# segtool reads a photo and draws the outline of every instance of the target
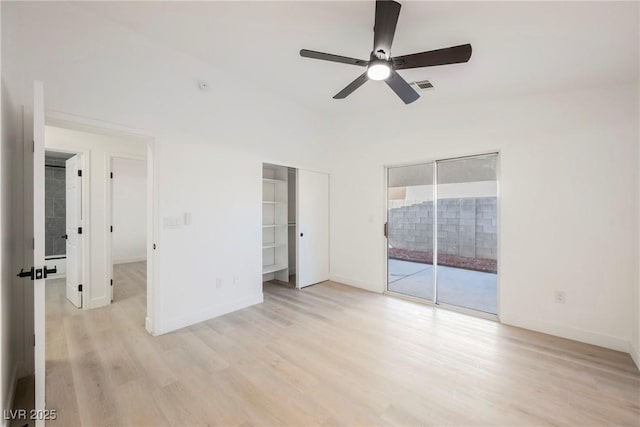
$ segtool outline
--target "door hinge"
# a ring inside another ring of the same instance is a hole
[[[35,348],[36,344],[36,337],[34,333],[32,337],[33,341],[33,345]]]
[[[153,245],[153,250],[156,250],[157,247],[155,242]]]
[[[110,232],[113,232],[113,226],[110,226]]]
[[[78,227],[78,231],[77,229],[78,234],[82,234],[83,232],[82,227]]]
[[[33,139],[32,142],[32,152],[35,152],[35,143]]]
[[[114,176],[113,172],[110,172],[110,179],[113,179],[114,177]]]
[[[78,177],[82,177],[82,170],[80,169],[76,172],[78,172]]]
[[[84,285],[80,284],[78,286],[78,291],[81,292],[83,291],[83,286]]]
[[[113,286],[113,279],[110,279],[110,286]]]
[[[35,240],[36,239],[32,238],[32,249],[35,249]]]

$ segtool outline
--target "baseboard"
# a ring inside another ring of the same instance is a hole
[[[263,302],[263,295],[261,291],[260,293],[252,296],[234,301],[230,303],[222,304],[211,307],[195,312],[186,314],[181,316],[177,316],[165,322],[158,321],[154,335],[161,335],[170,332],[217,317]]]
[[[14,405],[15,395],[18,379],[18,365],[14,364],[11,371],[9,385],[9,390],[4,403],[4,408],[8,410],[9,409],[13,409]],[[12,420],[3,419],[3,427],[9,427],[11,423],[9,422]]]
[[[139,262],[146,261],[147,258],[145,254],[145,256],[130,257],[113,259],[113,264],[122,264]]]
[[[355,287],[372,292],[379,293],[383,293],[385,289],[375,289],[371,286],[371,282],[365,282],[353,279],[352,279],[337,275],[330,275],[329,280],[354,287]]]
[[[155,336],[153,328],[153,324],[151,318],[147,316],[145,318],[145,328],[148,333],[154,336]]]
[[[632,342],[631,344],[630,342],[629,349],[629,353],[635,364],[638,369],[639,371],[640,369],[640,348],[635,347]]]
[[[630,342],[624,338],[597,333],[555,323],[532,319],[506,319],[502,316],[500,316],[501,323],[543,333],[585,343],[627,353],[630,347]]]

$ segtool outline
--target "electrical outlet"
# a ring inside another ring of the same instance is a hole
[[[563,291],[554,291],[554,298],[556,303],[558,303],[562,304],[566,303],[566,293]]]
[[[216,287],[218,288],[222,288],[223,286],[223,279],[221,278],[217,278],[216,281]]]

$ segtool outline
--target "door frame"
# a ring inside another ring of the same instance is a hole
[[[148,158],[144,157],[126,154],[121,154],[114,152],[108,152],[106,160],[109,172],[113,174],[113,159],[120,159],[138,160],[146,162],[147,175],[145,185],[146,196],[148,197],[150,182],[148,171]],[[106,250],[107,264],[107,269],[110,275],[111,283],[113,286],[114,265],[113,252],[113,233],[109,230],[105,230],[105,241],[107,246]],[[107,181],[107,193],[106,207],[109,225],[113,226],[114,209],[113,196],[113,177]],[[150,214],[150,204],[148,199],[145,208],[147,222],[149,220]],[[149,239],[147,235],[149,231],[148,225],[145,231],[145,238],[147,242],[147,247],[149,244]],[[113,287],[111,287],[111,301],[113,304]],[[148,286],[148,277],[147,284]]]
[[[391,168],[407,166],[412,166],[430,163],[434,163],[434,178],[437,174],[437,162],[452,160],[457,160],[495,154],[497,156],[496,167],[497,207],[497,266],[497,284],[496,288],[497,296],[496,315],[476,310],[444,303],[437,303],[437,284],[436,277],[437,265],[434,265],[434,301],[428,300],[391,291],[388,288],[388,238],[382,235],[383,261],[383,294],[390,296],[444,309],[500,322],[501,305],[501,239],[502,233],[501,228],[502,224],[501,217],[501,157],[502,153],[500,149],[478,151],[470,154],[462,154],[445,157],[438,157],[420,161],[414,161],[402,163],[395,163],[383,164],[382,170],[383,176],[382,182],[383,186],[383,225],[388,222],[388,173]],[[436,244],[434,248],[434,264],[437,264],[437,233],[433,233]],[[437,182],[434,180],[434,206],[437,206]]]
[[[85,286],[86,278],[88,277],[87,273],[90,268],[90,254],[89,252],[91,236],[89,232],[90,228],[89,203],[90,190],[89,179],[91,171],[90,168],[90,151],[86,150],[76,150],[52,148],[48,148],[46,144],[47,140],[45,134],[45,157],[47,152],[53,152],[79,155],[80,167],[82,171],[82,184],[81,195],[82,201],[81,205],[83,233],[82,242],[82,261],[81,282],[85,289],[90,289],[90,286]],[[83,294],[81,309],[85,309]]]
[[[157,239],[160,235],[159,224],[157,218],[159,210],[157,184],[154,165],[156,142],[154,134],[148,131],[114,123],[48,109],[45,113],[45,125],[93,133],[125,137],[136,137],[146,140],[147,150],[147,186],[146,190],[147,210],[147,230],[146,234],[147,258],[147,270],[146,274],[147,300],[145,320],[145,328],[150,335],[157,335],[156,331],[158,307],[158,290],[156,286],[158,275],[158,264],[155,259]],[[106,239],[107,249],[107,268],[109,267],[111,255],[110,250],[111,238]],[[111,157],[125,157],[113,151],[113,153],[109,153],[106,161],[110,162]],[[87,239],[84,245],[89,246]],[[86,156],[85,164],[89,163]],[[110,210],[107,214],[110,220]],[[111,186],[110,179],[107,185]],[[90,219],[87,213],[87,221]]]

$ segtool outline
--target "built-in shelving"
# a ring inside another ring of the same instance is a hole
[[[282,271],[287,269],[287,265],[275,264],[271,264],[273,265],[267,265],[263,266],[263,274],[275,273],[276,272]]]
[[[266,249],[272,249],[286,246],[285,244],[281,243],[263,243],[263,250]]]
[[[263,169],[262,219],[263,238],[262,249],[263,280],[270,280],[275,279],[288,282],[288,243],[289,239],[288,222],[288,175],[286,167],[264,164]]]
[[[263,177],[263,182],[267,183],[278,184],[283,184],[287,182],[286,180],[282,179],[264,178]]]

